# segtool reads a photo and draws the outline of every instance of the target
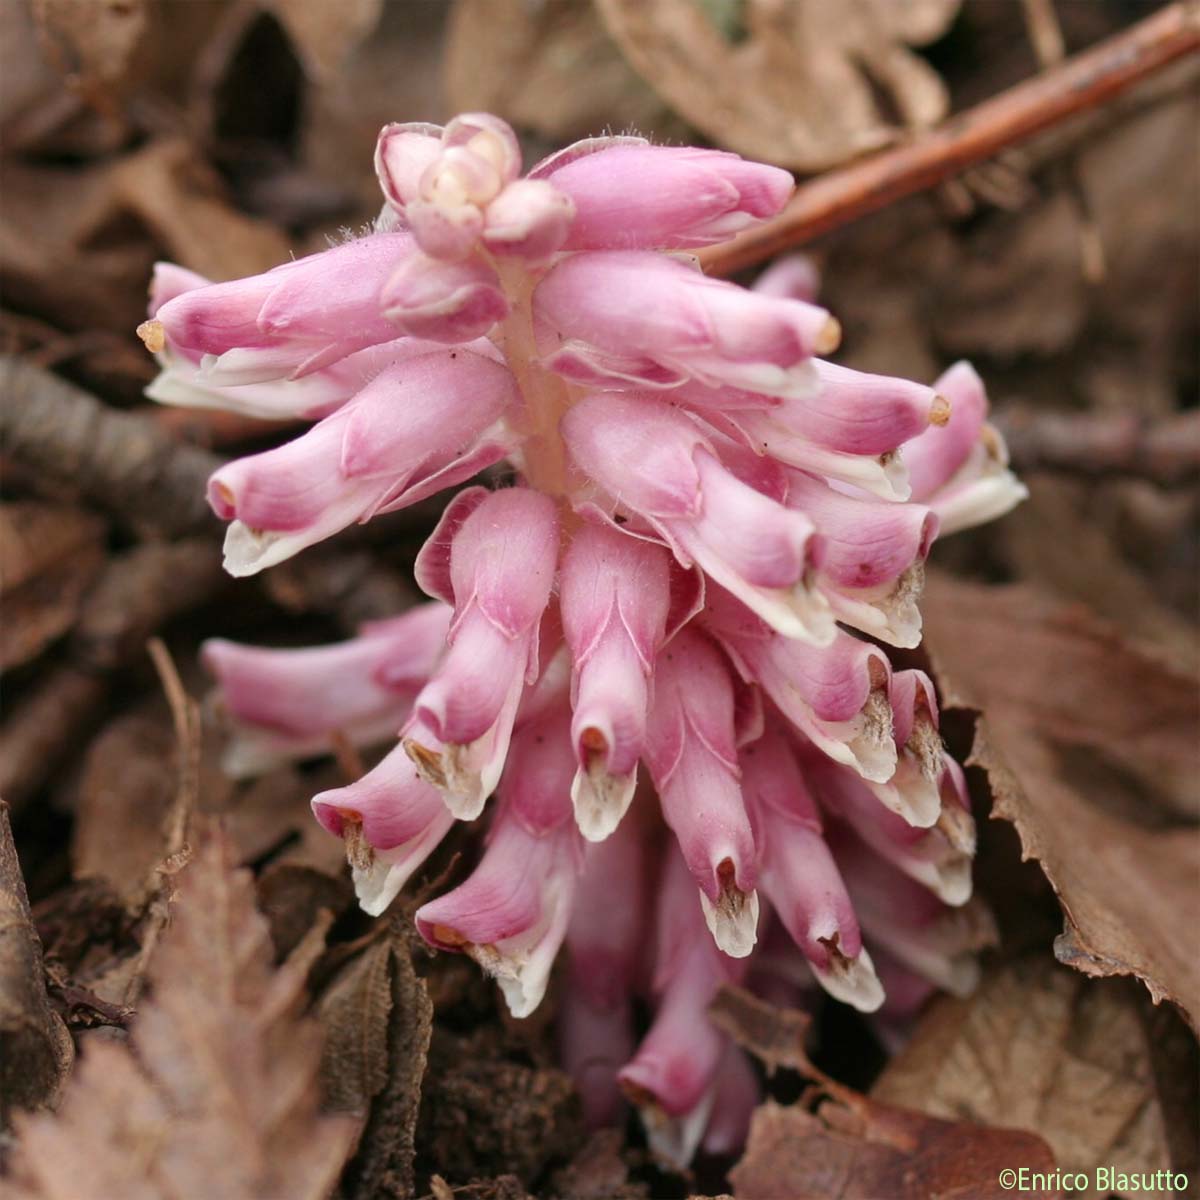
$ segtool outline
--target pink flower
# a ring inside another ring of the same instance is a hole
[[[975,899],[954,907],[944,904],[935,894],[885,860],[871,853],[862,841],[844,829],[831,838],[837,862],[866,935],[909,970],[957,996],[971,993],[980,975],[977,953],[996,942],[996,927],[989,910]]]
[[[837,325],[825,310],[800,301],[761,296],[705,276],[682,262],[649,252],[611,251],[571,254],[552,267],[534,292],[534,316],[543,329],[540,338],[546,365],[576,383],[604,386],[671,387],[691,378],[716,386],[727,384],[780,396],[804,394],[813,389],[810,356],[834,350],[840,337]],[[637,294],[639,303],[630,306],[628,297]]]
[[[924,562],[936,537],[1004,512],[1024,495],[986,418],[984,387],[965,363],[930,385],[853,371],[815,357],[836,348],[838,324],[815,300],[820,278],[808,259],[781,260],[750,290],[707,277],[677,252],[723,239],[779,211],[792,187],[787,173],[717,150],[656,147],[634,137],[591,138],[551,155],[522,178],[519,142],[503,120],[472,112],[439,125],[388,125],[375,152],[384,205],[372,233],[254,278],[215,285],[167,263],[157,267],[144,339],[163,367],[151,393],[164,401],[316,421],[287,443],[225,464],[210,479],[209,501],[227,522],[226,567],[250,575],[343,529],[503,466],[500,480],[459,491],[416,558],[416,581],[435,602],[334,647],[268,652],[215,640],[205,651],[234,730],[228,765],[243,772],[331,749],[336,734],[362,741],[394,734],[401,743],[360,780],[314,798],[316,819],[343,841],[362,908],[379,915],[457,822],[484,817],[484,851],[448,892],[421,905],[416,925],[432,947],[468,954],[496,979],[513,1014],[523,1018],[540,1004],[563,946],[558,1043],[591,1125],[618,1120],[625,1096],[637,1105],[655,1153],[684,1166],[697,1148],[728,1155],[745,1135],[758,1087],[745,1059],[711,1023],[707,1006],[726,981],[789,1003],[826,991],[870,1014],[881,1037],[895,1039],[932,988],[968,989],[992,925],[969,885],[975,830],[963,774],[942,746],[934,683],[919,669],[894,669],[882,644],[916,646]],[[633,1016],[645,1005],[650,1029],[638,1044]]]
[[[492,493],[478,487],[461,493],[450,506],[418,562],[418,580],[428,593],[454,606],[447,654],[415,702],[414,721],[406,733],[406,746],[423,775],[442,790],[452,811],[463,820],[478,817],[503,768],[509,739],[523,689],[537,677],[537,628],[553,586],[558,547],[558,527],[554,507],[547,497],[531,490],[513,489]]]
[[[423,906],[416,914],[418,930],[431,945],[466,952],[497,979],[513,1016],[525,1017],[537,1007],[544,994],[555,957],[566,935],[575,891],[582,866],[583,844],[571,818],[568,788],[573,766],[563,713],[558,739],[531,728],[514,742],[511,767],[501,784],[501,805],[491,829],[487,851],[473,874],[457,889]]]
[[[716,442],[698,423],[650,396],[597,393],[577,403],[562,421],[562,432],[573,461],[609,500],[605,506],[641,519],[672,548],[681,563],[695,564],[784,634],[820,643],[829,641],[835,632],[828,604],[810,585],[816,551],[813,522],[741,479],[718,459]]]
[[[777,168],[749,162],[731,153],[682,147],[656,147],[637,139],[597,139],[590,153],[556,157],[539,165],[533,173],[569,197],[576,212],[564,245],[567,250],[595,250],[696,247],[724,240],[781,210],[794,187],[790,174]]]
[[[740,981],[745,966],[721,954],[703,934],[699,914],[690,896],[687,869],[677,853],[668,851],[656,914],[656,946],[652,989],[658,1001],[654,1022],[630,1062],[623,1067],[618,1077],[626,1094],[638,1106],[652,1151],[676,1167],[687,1164],[704,1135],[716,1098],[718,1071],[729,1047],[728,1039],[707,1020],[707,1009],[722,983]]]
[[[360,905],[372,916],[383,912],[450,829],[454,821],[437,791],[421,779],[401,747],[394,748],[373,770],[351,785],[318,794],[311,803],[317,820],[330,832],[346,840],[353,878]]]
[[[411,238],[399,233],[377,233],[283,265],[263,275],[183,291],[162,305],[139,331],[151,349],[159,350],[164,339],[187,353],[204,356],[202,363],[210,383],[226,385],[302,377],[365,347],[394,339],[398,331],[381,310],[380,295],[388,277],[413,249]]]
[[[1028,496],[1028,491],[1007,468],[1008,452],[998,432],[985,421],[988,405],[983,382],[969,363],[959,362],[946,371],[934,386],[952,405],[946,428],[928,430],[903,448],[914,499],[926,501],[940,516],[943,535],[986,522],[1002,515]]]
[[[442,652],[451,611],[441,604],[424,604],[399,617],[363,625],[358,637],[339,644],[295,650],[251,647],[220,639],[209,639],[202,648],[203,663],[217,680],[219,705],[233,722],[235,736],[226,749],[224,768],[236,776],[254,775],[279,763],[329,752],[336,732],[362,745],[392,737],[408,715],[413,700]]]
[[[945,903],[956,907],[969,900],[972,889],[971,867],[975,844],[974,827],[960,766],[944,753],[939,784],[939,816],[935,825],[924,828],[910,824],[894,811],[880,811],[879,799],[855,775],[819,754],[809,754],[803,759],[805,774],[824,809],[849,824],[871,849],[931,891]]]
[[[791,724],[834,761],[847,764],[865,778],[885,782],[893,777],[897,762],[888,689],[892,668],[880,648],[839,631],[829,646],[815,646],[779,634],[722,588],[709,588],[703,620],[720,642],[745,680],[760,687]]]
[[[394,364],[374,378],[353,399],[285,446],[231,462],[217,471],[209,481],[209,501],[217,515],[232,522],[225,542],[226,568],[234,575],[254,574],[349,525],[404,506],[462,480],[503,456],[507,448],[498,421],[516,393],[506,368],[464,349],[453,356],[427,355]],[[431,393],[439,395],[445,407],[434,408],[423,401]]]
[[[733,683],[717,649],[701,635],[684,630],[660,658],[654,676],[654,701],[647,734],[646,761],[659,796],[664,818],[676,834],[685,861],[698,886],[705,919],[718,946],[728,954],[741,958],[750,953],[756,939],[758,854],[739,784],[739,770],[734,727]]]
[[[603,527],[591,526],[577,532],[561,566],[560,600],[565,637],[574,663],[572,739],[579,765],[571,788],[577,823],[588,840],[600,841],[613,832],[632,800],[645,739],[650,675],[665,636],[670,600],[669,560],[664,549]]]
[[[938,530],[938,519],[931,511],[918,504],[896,504],[874,498],[849,496],[816,477],[792,470],[788,475],[787,507],[804,514],[821,536],[822,551],[816,583],[832,611],[841,621],[895,646],[912,647],[920,641],[920,615],[918,602],[924,579],[924,562]]]
[[[390,276],[380,294],[379,300],[385,314],[401,332],[439,342],[456,343],[468,342],[483,335],[508,314],[509,304],[495,270],[480,255],[446,262],[415,253],[402,262]]]
[[[858,921],[845,887],[824,837],[820,814],[788,744],[778,731],[770,727],[759,740],[742,750],[743,788],[754,818],[757,839],[763,848],[763,888],[780,920],[803,953],[819,982],[829,993],[863,1011],[873,1011],[882,1004],[884,996],[870,958],[863,946]]]
[[[869,491],[886,500],[908,500],[910,491],[900,447],[932,426],[944,425],[950,413],[948,401],[931,388],[903,380],[858,372],[813,358],[815,378],[811,395],[773,399],[741,389],[686,383],[675,390],[679,399],[715,426],[758,452],[801,470]]]
[[[634,1053],[634,1020],[633,1003],[646,957],[645,914],[651,903],[647,823],[633,815],[621,823],[607,840],[591,843],[585,848],[584,866],[567,932],[568,970],[560,1002],[559,1030],[562,1058],[583,1099],[585,1115],[590,1126],[612,1123],[622,1107],[616,1072]]]

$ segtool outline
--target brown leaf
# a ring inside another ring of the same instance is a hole
[[[215,280],[226,280],[265,271],[289,259],[291,246],[287,238],[271,224],[238,213],[230,204],[213,169],[199,157],[194,146],[184,139],[164,139],[118,161],[112,166],[111,181],[114,203],[119,209],[136,217],[175,261]]]
[[[228,582],[228,576],[222,571],[219,552],[211,539],[196,536],[168,542],[157,541],[140,544],[112,558],[95,588],[91,591],[74,632],[71,649],[76,660],[93,668],[112,669],[143,655],[147,639],[173,617],[201,606]]]
[[[921,1113],[885,1105],[838,1084],[810,1061],[804,1048],[811,1018],[803,1012],[778,1008],[740,988],[724,986],[709,1009],[711,1020],[764,1063],[770,1073],[781,1065],[797,1071],[815,1084],[797,1105],[784,1109],[770,1100],[755,1112],[745,1156],[731,1174],[739,1200],[772,1200],[785,1195],[790,1198],[859,1197],[923,1200],[939,1197],[982,1197],[1004,1194],[996,1179],[1001,1168],[1021,1165],[1044,1170],[1054,1165],[1046,1145],[1032,1133],[969,1123],[932,1120]]]
[[[128,903],[137,903],[144,895],[146,879],[166,854],[164,826],[175,793],[176,775],[173,763],[174,738],[170,726],[161,716],[133,713],[117,718],[93,741],[85,758],[71,845],[72,872],[77,879],[101,879]]]
[[[315,79],[322,80],[334,75],[340,70],[350,52],[370,34],[377,24],[383,9],[383,0],[343,0],[331,5],[327,0],[262,0],[263,5],[272,11],[286,30],[307,70]]]
[[[1149,579],[1123,559],[1097,509],[1104,498],[1090,482],[1022,471],[1022,479],[1030,488],[1030,498],[997,526],[997,533],[1020,575],[1054,592],[1063,599],[1087,604],[1097,615],[1118,626],[1138,646],[1174,660],[1178,673],[1194,675],[1200,660],[1200,640],[1193,625],[1163,602]],[[1185,801],[1183,810],[1200,816],[1200,798],[1193,787],[1189,796],[1170,796]],[[1071,546],[1071,553],[1063,554],[1062,547]]]
[[[781,1066],[798,1071],[810,1078],[825,1078],[808,1059],[804,1046],[812,1023],[809,1014],[798,1010],[781,1008],[760,999],[744,989],[724,984],[709,1008],[709,1016],[713,1023],[732,1037],[738,1044],[761,1060],[770,1074]]]
[[[32,921],[24,883],[11,834],[7,805],[0,799],[0,1125],[5,1123],[12,1107],[34,1108],[53,1103],[73,1060],[73,1044],[61,1019],[49,1007],[44,983],[41,945]]]
[[[1026,585],[993,588],[935,577],[925,595],[926,642],[947,706],[982,710],[971,761],[988,771],[994,798],[993,814],[1015,824],[1025,856],[1037,859],[1064,907],[1065,929],[1054,948],[1059,959],[1093,976],[1133,974],[1144,981],[1155,1000],[1172,999],[1195,1027],[1200,1017],[1200,927],[1180,916],[1200,908],[1195,829],[1173,817],[1200,776],[1196,732],[1200,699],[1193,681],[1131,646],[1081,607],[1056,604]]]
[[[373,1098],[381,1091],[388,1079],[387,1035],[392,1006],[391,959],[392,949],[387,941],[376,941],[356,957],[345,964],[324,990],[315,1010],[326,1031],[321,1070],[322,1090],[326,1106],[333,1110],[365,1114]]]
[[[291,243],[272,225],[243,215],[230,205],[219,179],[190,143],[179,138],[153,141],[137,152],[80,168],[5,162],[5,208],[0,223],[0,260],[8,303],[68,330],[106,330],[128,335],[145,315],[146,286],[155,258],[169,258],[215,279],[229,279],[265,270],[288,259]]]
[[[303,864],[291,862],[273,862],[262,871],[256,882],[259,907],[270,922],[272,941],[278,958],[283,959],[297,947],[316,922],[323,911],[338,915],[354,903],[354,893],[349,880],[342,873],[337,877]]]
[[[957,11],[961,0],[868,0],[852,5],[830,5],[824,0],[748,0],[744,7],[745,37],[730,39],[700,6],[690,0],[595,0],[605,24],[640,75],[681,115],[716,141],[747,156],[806,171],[819,170],[891,141],[906,127],[929,125],[943,117],[949,100],[938,75],[906,46],[930,41],[944,32]],[[885,116],[875,95],[878,87],[901,117],[901,128]]]
[[[1050,1145],[1062,1170],[1093,1175],[1097,1165],[1117,1164],[1125,1172],[1153,1172],[1172,1167],[1164,1115],[1154,1075],[1151,1047],[1139,1007],[1144,1000],[1125,983],[1093,984],[1055,964],[1047,955],[990,967],[979,990],[967,1000],[942,996],[922,1019],[912,1042],[890,1063],[871,1093],[881,1101],[914,1107],[933,1116],[1037,1129]],[[1080,1196],[1108,1195],[1106,1188]]]
[[[221,836],[209,834],[181,878],[174,920],[151,964],[153,995],[133,1023],[136,1058],[126,1047],[91,1042],[56,1117],[40,1116],[21,1119],[13,1162],[13,1196],[19,1200],[162,1200],[182,1196],[220,1196],[225,1200],[260,1200],[264,1197],[319,1200],[327,1195],[340,1170],[354,1130],[349,1120],[318,1115],[316,1077],[320,1055],[320,1027],[296,1014],[304,998],[304,976],[325,935],[321,929],[281,968],[275,971],[266,921],[254,908],[254,883],[248,872],[233,869],[232,849]]]
[[[222,813],[227,832],[236,845],[242,862],[251,862],[277,852],[275,861],[315,868],[327,875],[339,875],[344,867],[345,855],[341,841],[331,837],[314,821],[309,801],[315,793],[342,782],[341,774],[331,765],[313,774],[303,775],[292,766],[281,766],[240,787],[211,808]],[[209,761],[213,772],[220,770],[215,758]]]
[[[85,94],[98,99],[107,97],[120,81],[146,29],[146,0],[33,0],[33,10],[50,55],[60,69],[69,74]]]
[[[359,981],[358,995],[359,1011],[373,1022],[358,1032],[368,1042],[356,1053],[345,1052],[345,1036],[354,1032],[344,1026],[332,1037],[341,1039],[342,1055],[336,1070],[326,1059],[326,1082],[344,1068],[334,1085],[346,1092],[376,1088],[369,1118],[356,1156],[342,1185],[346,1200],[407,1200],[412,1196],[416,1130],[432,1032],[433,1011],[425,983],[415,972],[409,950],[407,931],[394,916],[382,963],[373,957]],[[385,972],[390,988],[390,1017],[381,1031],[379,1021],[384,1002],[379,986],[378,971]],[[346,999],[344,993],[336,1007],[340,1008]],[[373,992],[368,1000],[364,987]]]
[[[552,0],[534,7],[521,0],[458,0],[450,15],[446,52],[446,86],[454,109],[495,111],[521,128],[532,130],[551,141],[567,141],[595,134],[606,128],[668,134],[671,119],[664,103],[631,68],[606,31],[590,0]]]
[[[815,1114],[798,1105],[784,1107],[769,1100],[754,1114],[745,1155],[730,1174],[738,1200],[823,1200],[837,1198],[905,1200],[997,1200],[1010,1194],[998,1182],[1001,1169],[1024,1167],[1043,1173],[1055,1168],[1047,1145],[1033,1133],[945,1121],[855,1097],[854,1102],[826,1101]],[[1048,1199],[1059,1192],[1032,1187],[1021,1194]]]
[[[52,668],[38,679],[32,689],[23,694],[18,703],[8,702],[9,713],[0,729],[0,793],[16,812],[20,810],[64,761],[76,754],[80,739],[95,720],[107,693],[106,680],[65,664]]]
[[[0,669],[7,669],[30,660],[75,623],[84,595],[103,563],[104,524],[96,515],[62,505],[25,501],[0,505],[0,600],[5,616],[0,628]]]

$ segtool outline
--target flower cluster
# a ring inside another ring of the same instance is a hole
[[[815,985],[885,1023],[914,1010],[931,988],[968,989],[988,918],[970,898],[974,831],[961,771],[941,746],[935,690],[923,671],[894,669],[883,647],[918,644],[923,564],[935,537],[997,516],[1021,499],[974,370],[959,363],[931,386],[852,371],[824,360],[841,336],[804,261],[782,261],[749,290],[704,276],[688,253],[777,213],[793,187],[787,173],[719,151],[655,146],[633,136],[585,140],[539,163],[523,179],[514,133],[494,116],[468,113],[441,127],[396,124],[381,131],[375,163],[387,204],[370,233],[252,278],[214,285],[176,267],[159,266],[143,338],[164,365],[152,397],[315,422],[287,445],[225,464],[210,479],[209,502],[228,525],[226,568],[251,575],[337,532],[506,464],[512,486],[470,486],[454,495],[415,564],[428,603],[333,646],[288,652],[210,641],[204,651],[235,729],[227,764],[239,774],[328,750],[338,735],[373,742],[399,731],[399,744],[359,781],[314,797],[316,819],[345,841],[362,907],[381,913],[455,823],[489,815],[485,851],[468,879],[415,914],[430,944],[470,955],[496,979],[514,1016],[534,1011],[565,944],[559,1011],[562,1054],[594,1122],[612,1118],[624,1096],[639,1105],[655,1146],[676,1160],[733,1148],[742,1137],[756,1088],[747,1064],[705,1017],[716,988],[733,979],[785,1000]],[[649,1032],[634,1039],[634,998],[651,1003]]]

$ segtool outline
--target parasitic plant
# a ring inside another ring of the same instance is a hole
[[[431,601],[337,645],[294,652],[210,641],[204,651],[234,729],[226,763],[237,774],[328,751],[337,737],[400,742],[359,781],[314,797],[316,819],[345,842],[362,908],[380,914],[456,822],[487,818],[486,849],[465,882],[416,911],[418,930],[433,946],[469,954],[496,979],[515,1017],[535,1010],[565,945],[558,1012],[561,1052],[593,1123],[612,1119],[625,1096],[638,1104],[655,1148],[677,1162],[739,1144],[758,1090],[747,1063],[705,1015],[719,985],[739,980],[778,1000],[815,985],[885,1023],[910,1013],[934,987],[969,990],[989,920],[970,894],[974,831],[962,771],[941,746],[935,690],[922,670],[893,668],[885,647],[918,645],[923,564],[935,537],[999,516],[1022,498],[974,370],[960,362],[930,386],[851,370],[824,360],[840,341],[837,322],[812,300],[817,280],[804,260],[783,260],[750,290],[705,276],[688,253],[778,213],[793,187],[788,173],[714,150],[654,146],[636,137],[603,137],[574,144],[521,175],[518,142],[506,123],[486,114],[463,114],[444,127],[393,124],[381,132],[375,161],[386,204],[370,233],[252,278],[215,285],[169,264],[157,268],[143,338],[162,363],[153,398],[314,422],[288,444],[225,464],[209,481],[209,502],[228,524],[226,568],[252,575],[349,526],[464,483],[491,467],[492,484],[458,490],[417,558],[416,578]],[[650,1002],[649,1032],[635,1040],[633,1000]]]

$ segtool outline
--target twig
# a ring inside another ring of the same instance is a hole
[[[174,617],[200,607],[232,581],[222,570],[219,549],[211,539],[198,536],[170,542],[146,542],[114,556],[87,597],[68,646],[72,661],[91,670],[115,669],[130,663],[141,654],[149,637]]]
[[[208,448],[219,449],[241,443],[260,441],[285,434],[295,435],[306,427],[304,422],[296,420],[266,420],[217,409],[149,405],[139,411],[175,440],[194,443]]]
[[[177,535],[217,527],[205,501],[206,480],[223,460],[195,446],[182,445],[148,420],[109,408],[78,387],[28,361],[8,355],[0,357],[0,444],[11,459],[60,485],[73,489],[134,523]]]
[[[1200,477],[1200,411],[1192,411],[1152,422],[1128,412],[1071,412],[1037,411],[1013,405],[995,414],[996,424],[1004,433],[1014,465],[1022,470],[1045,468],[1083,475],[1117,474],[1145,478],[1161,484],[1176,484]]]
[[[958,115],[907,144],[880,153],[802,185],[780,216],[729,241],[700,251],[699,258],[708,274],[731,274],[934,185],[1070,117],[1104,103],[1171,62],[1200,49],[1200,12],[1193,0],[1183,0],[1166,7],[1115,36]]]
[[[167,819],[165,855],[147,883],[146,925],[138,955],[121,1000],[126,1007],[135,1007],[144,982],[147,967],[170,916],[170,881],[187,862],[191,854],[186,842],[187,827],[198,797],[201,747],[199,707],[186,692],[169,651],[159,638],[152,638],[146,645],[158,673],[171,711],[177,743],[178,779],[174,800]]]
[[[174,802],[168,818],[165,859],[167,864],[184,852],[187,824],[198,797],[200,768],[201,743],[199,707],[185,690],[172,657],[160,638],[154,637],[148,641],[147,648],[158,674],[170,708],[177,743],[178,765],[178,780]]]

